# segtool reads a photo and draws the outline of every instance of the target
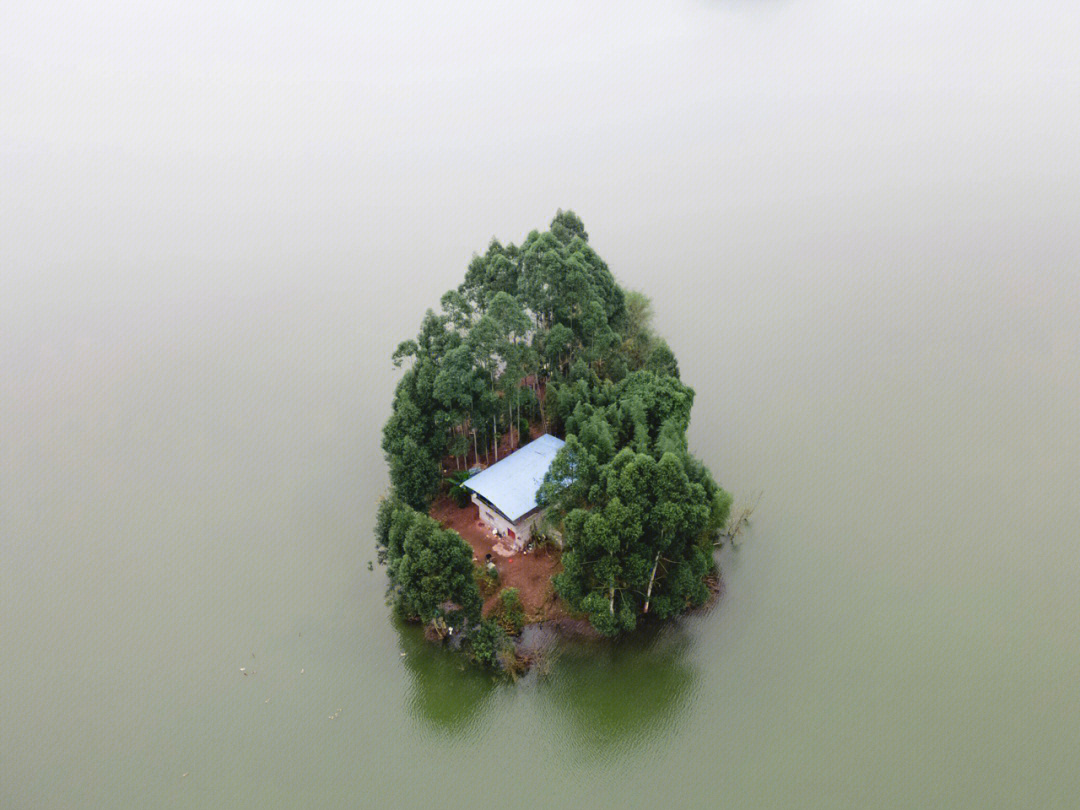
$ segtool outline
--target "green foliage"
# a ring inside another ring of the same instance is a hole
[[[399,445],[401,455],[392,455],[390,462],[390,478],[395,491],[407,504],[415,509],[426,510],[430,504],[431,494],[439,480],[440,464],[411,439],[405,438]]]
[[[466,489],[463,485],[470,477],[469,471],[462,470],[453,472],[446,480],[448,485],[448,495],[459,508],[464,508],[470,503],[470,490]]]
[[[390,530],[393,518],[397,510],[401,508],[402,504],[400,500],[391,497],[381,499],[377,508],[376,513],[375,539],[379,562],[382,564],[386,562]]]
[[[624,296],[606,265],[587,243],[581,221],[571,212],[560,212],[553,222],[552,231],[541,234],[533,231],[522,246],[518,291],[524,303],[535,315],[540,327],[547,330],[558,324],[566,326],[584,349],[614,329],[624,316]]]
[[[660,375],[665,375],[679,379],[679,370],[675,356],[664,339],[656,339],[651,347],[645,363],[645,369]]]
[[[553,582],[559,595],[606,636],[632,630],[646,613],[665,619],[707,599],[706,579],[714,570],[712,546],[730,511],[732,497],[719,487],[706,467],[689,453],[686,437],[695,391],[680,381],[678,363],[668,344],[653,331],[651,301],[640,292],[624,292],[588,241],[588,233],[576,213],[559,210],[546,232],[532,231],[520,246],[492,241],[484,254],[472,258],[461,286],[441,296],[441,313],[427,310],[415,339],[401,341],[391,358],[397,367],[409,363],[396,389],[382,444],[390,468],[391,494],[380,506],[375,528],[380,557],[387,565],[400,611],[421,618],[436,615],[449,601],[478,616],[480,593],[491,593],[497,585],[466,561],[467,544],[423,515],[439,486],[445,459],[489,454],[504,431],[517,446],[531,438],[529,421],[543,417],[548,429],[566,440],[536,494],[548,524],[564,536],[563,570]],[[491,625],[475,628],[474,655],[492,666],[501,653]],[[469,501],[462,472],[449,477],[449,493],[461,506]],[[501,596],[498,614],[512,631],[519,623],[505,618],[509,588]],[[542,405],[532,387],[546,391]]]
[[[652,311],[650,299],[641,292],[631,291],[625,295],[626,318],[622,338],[622,353],[629,367],[635,370],[643,367],[649,355],[654,338],[651,327]]]
[[[480,599],[473,578],[472,550],[456,532],[442,528],[437,522],[422,514],[407,531],[403,544],[403,554],[396,570],[396,580],[400,588],[398,606],[403,614],[426,622],[443,612],[447,602],[461,607],[469,618],[479,617]]]
[[[533,438],[531,435],[531,427],[528,419],[523,418],[518,421],[517,430],[519,437],[519,444],[524,444],[528,442]]]
[[[381,560],[386,562],[393,589],[395,607],[404,617],[428,622],[450,610],[461,609],[469,619],[479,619],[481,600],[473,575],[472,550],[456,532],[442,528],[438,522],[395,499],[387,498],[380,504],[376,524],[376,541]]]
[[[572,211],[559,209],[556,214],[551,224],[551,232],[560,242],[569,243],[575,236],[587,242],[588,237],[581,219]]]
[[[470,631],[467,642],[470,653],[476,662],[487,667],[494,668],[499,665],[501,656],[507,652],[513,650],[513,643],[499,624],[489,619],[481,622]]]
[[[434,370],[430,361],[422,359],[406,373],[397,386],[391,415],[384,427],[382,446],[389,462],[391,483],[397,497],[417,510],[426,510],[440,480],[440,459],[448,440],[438,429],[435,420],[438,409],[431,396],[431,384],[434,378]]]
[[[573,352],[575,338],[573,333],[569,327],[561,323],[556,323],[546,332],[542,344],[542,351],[549,368],[560,372],[564,372]]]
[[[525,614],[520,599],[518,588],[504,588],[499,594],[498,619],[501,626],[509,633],[516,635],[521,632],[525,622]]]
[[[498,589],[499,575],[496,567],[482,564],[475,568],[474,577],[476,583],[480,594],[485,599],[492,594]]]
[[[537,504],[546,508],[549,519],[557,525],[571,509],[587,503],[590,489],[600,481],[600,466],[596,459],[575,435],[571,434],[566,437],[566,443],[556,455],[537,493]]]
[[[713,482],[704,466],[679,449],[665,451],[660,458],[625,447],[595,473],[599,481],[590,488],[586,499],[575,495],[573,486],[555,492],[566,515],[563,524],[564,545],[563,572],[556,579],[556,591],[573,608],[586,613],[597,631],[610,636],[633,628],[648,603],[650,611],[663,618],[703,603],[709,596],[703,579],[713,570],[712,543],[730,508],[730,497]]]

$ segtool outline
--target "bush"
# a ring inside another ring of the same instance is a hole
[[[448,486],[448,495],[459,508],[464,508],[469,505],[470,497],[470,491],[463,486],[463,483],[470,478],[469,472],[465,470],[459,470],[448,476],[445,480]]]
[[[535,530],[530,540],[531,545],[534,550],[538,551],[545,548],[557,549],[561,549],[561,545],[558,540],[553,529],[549,529],[545,527],[539,530]]]
[[[473,629],[469,636],[468,643],[473,659],[483,666],[494,668],[498,666],[503,655],[512,650],[513,646],[503,629],[494,621],[488,619],[483,621]]]
[[[525,623],[525,615],[520,599],[518,588],[505,588],[499,593],[498,618],[499,624],[509,633],[516,635],[520,633]]]
[[[532,661],[532,656],[520,653],[512,646],[500,653],[499,657],[499,661],[502,668],[514,681],[527,671]]]
[[[479,591],[485,599],[493,593],[494,593],[498,586],[499,577],[497,569],[493,566],[489,569],[482,560],[476,569],[474,577]]]

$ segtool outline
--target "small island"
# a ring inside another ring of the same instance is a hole
[[[667,343],[652,331],[650,301],[644,293],[624,291],[591,245],[580,217],[560,209],[546,232],[532,231],[520,246],[492,241],[485,254],[473,257],[461,285],[441,296],[441,313],[428,309],[416,338],[400,343],[393,356],[395,366],[409,365],[395,390],[392,413],[382,432],[392,487],[376,513],[376,546],[389,575],[389,598],[400,617],[425,624],[429,638],[447,641],[484,665],[517,672],[528,666],[530,656],[515,643],[526,625],[551,624],[611,637],[632,631],[644,621],[663,621],[707,604],[719,589],[720,573],[714,555],[725,534],[732,498],[689,451],[686,436],[695,392],[680,380],[678,364]]]

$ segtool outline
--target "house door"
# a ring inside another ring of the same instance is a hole
[[[516,534],[514,530],[512,529],[508,529],[507,532],[510,539],[516,539]]]

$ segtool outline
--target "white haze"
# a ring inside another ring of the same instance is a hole
[[[712,275],[767,252],[776,267],[860,265],[871,273],[876,261],[902,252],[909,267],[923,261],[919,240],[943,229],[971,248],[1026,253],[1030,265],[1056,277],[1067,258],[1075,265],[1080,191],[1080,10],[1066,2],[683,2],[579,4],[434,3],[310,4],[292,9],[183,3],[166,9],[142,4],[7,4],[0,16],[0,304],[8,317],[38,305],[69,307],[264,291],[359,291],[407,268],[432,274],[432,292],[453,285],[469,258],[492,236],[517,241],[563,206],[577,209],[617,275],[637,286],[672,268]]]

